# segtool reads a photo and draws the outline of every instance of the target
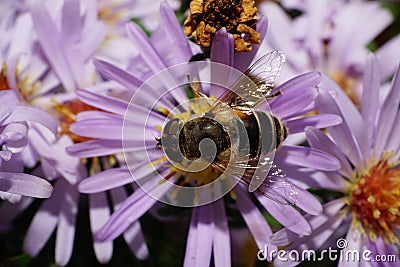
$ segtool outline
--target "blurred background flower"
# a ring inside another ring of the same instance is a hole
[[[277,232],[273,238],[277,245],[287,245],[288,241],[293,243],[284,249],[302,251],[307,249],[320,250],[336,244],[336,240],[344,236],[348,243],[344,251],[353,250],[362,252],[368,249],[372,252],[369,261],[363,258],[358,261],[357,265],[370,264],[374,266],[380,266],[375,257],[379,255],[393,255],[397,257],[387,266],[396,266],[399,259],[398,254],[398,247],[399,241],[398,230],[400,219],[397,212],[400,206],[399,197],[399,156],[398,121],[400,117],[399,109],[400,97],[400,67],[396,72],[389,92],[383,103],[379,103],[378,89],[380,85],[379,66],[375,58],[370,56],[365,66],[363,92],[360,113],[351,101],[340,89],[337,85],[327,78],[325,84],[320,86],[328,91],[322,93],[317,102],[318,111],[322,113],[333,113],[343,117],[343,124],[329,128],[330,138],[319,130],[312,128],[306,129],[307,139],[311,147],[317,148],[336,156],[341,162],[342,168],[336,172],[323,172],[312,174],[319,177],[319,187],[325,189],[340,192],[339,196],[323,205],[324,209],[322,214],[313,218],[308,218],[314,233],[307,237],[299,237],[286,229]],[[293,266],[299,264],[295,260],[288,262],[281,262],[277,259],[276,266]],[[344,265],[349,264],[353,261],[344,257],[338,263]],[[324,197],[329,197],[327,192]]]
[[[369,51],[374,51],[380,66],[381,80],[386,82],[393,75],[397,65],[397,61],[400,57],[400,35],[385,37],[384,33],[392,35],[385,30],[394,23],[393,14],[379,1],[330,1],[324,0],[316,2],[305,0],[303,1],[283,1],[284,6],[297,12],[287,13],[285,9],[273,2],[263,2],[259,4],[259,12],[268,17],[269,21],[269,31],[261,50],[266,51],[277,49],[285,53],[288,58],[287,67],[280,76],[284,80],[291,76],[305,71],[318,70],[330,76],[349,96],[358,107],[361,100],[362,76],[364,69],[364,61]]]

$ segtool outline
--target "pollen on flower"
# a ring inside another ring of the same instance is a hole
[[[100,6],[98,10],[98,15],[99,19],[103,21],[108,25],[112,27],[113,26],[117,24],[128,12],[128,10],[122,6],[118,6],[119,4],[115,2],[114,3],[111,1],[110,5]]]
[[[0,90],[6,90],[10,89],[6,75],[6,66],[3,64],[2,68],[0,72]]]
[[[60,129],[59,134],[65,134],[69,135],[74,142],[78,143],[86,141],[91,140],[91,138],[83,137],[75,134],[70,131],[70,125],[76,121],[76,115],[81,112],[85,111],[96,110],[100,110],[96,108],[86,104],[78,100],[73,100],[62,103],[58,103],[57,101],[53,100],[55,104],[53,108],[56,111],[55,116],[59,119],[60,123]]]
[[[157,108],[159,112],[166,116],[169,116],[170,112],[169,110],[163,107],[159,107]]]
[[[41,84],[39,81],[34,81],[31,76],[29,76],[21,77],[21,73],[18,68],[15,69],[16,85],[21,96],[26,102],[30,102],[34,97],[34,93],[40,88]],[[0,90],[7,90],[12,89],[10,85],[9,81],[7,77],[7,66],[3,63],[0,73]]]
[[[391,155],[386,153],[381,159],[374,164],[364,173],[359,174],[356,178],[350,193],[350,200],[349,204],[355,219],[359,221],[362,228],[363,232],[367,233],[372,241],[376,240],[376,236],[380,236],[384,239],[386,243],[399,243],[398,239],[392,231],[394,228],[398,228],[400,225],[399,207],[400,209],[400,168],[395,168],[396,164],[390,161]]]
[[[158,125],[155,125],[154,128],[159,131],[162,131],[162,126]]]
[[[192,0],[190,4],[190,16],[184,21],[184,30],[186,35],[194,38],[195,42],[204,47],[209,47],[216,32],[223,27],[225,27],[227,31],[233,35],[234,39],[235,50],[240,52],[251,51],[252,45],[261,43],[259,39],[260,35],[256,30],[257,17],[256,13],[257,9],[254,5],[254,0]]]

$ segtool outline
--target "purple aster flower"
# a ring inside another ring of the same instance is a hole
[[[328,75],[347,93],[357,106],[361,100],[362,79],[364,60],[368,53],[367,45],[375,39],[394,19],[387,9],[383,8],[379,2],[371,1],[330,1],[324,0],[316,2],[307,0],[305,1],[286,1],[298,3],[287,3],[303,11],[301,15],[292,20],[276,3],[268,2],[260,4],[259,11],[268,17],[270,22],[269,34],[262,46],[262,51],[268,51],[272,49],[277,49],[282,51],[287,55],[288,61],[287,67],[280,77],[285,79],[306,71],[316,70]],[[385,81],[393,75],[396,67],[396,62],[390,59],[399,57],[400,36],[396,36],[379,47],[376,51],[376,56],[380,64],[381,80]]]
[[[164,29],[165,41],[176,48],[172,57],[163,58],[163,50],[152,42],[136,24],[127,24],[127,30],[140,54],[143,63],[139,63],[141,71],[129,72],[103,61],[94,61],[99,72],[122,85],[132,94],[139,94],[140,101],[132,104],[126,99],[117,98],[104,94],[96,94],[86,90],[78,90],[80,100],[94,107],[98,107],[107,112],[93,111],[84,112],[78,115],[77,122],[70,126],[74,134],[95,139],[74,145],[67,149],[71,155],[83,157],[100,156],[124,152],[127,157],[127,166],[99,173],[81,182],[78,189],[82,192],[91,194],[103,192],[132,182],[132,178],[141,185],[121,205],[97,234],[98,241],[106,241],[114,239],[123,233],[156,203],[161,198],[165,196],[182,174],[172,169],[165,157],[163,150],[156,149],[163,123],[170,114],[184,117],[188,111],[171,111],[177,106],[188,101],[187,95],[180,89],[171,92],[166,87],[181,77],[168,72],[169,62],[180,63],[188,62],[192,55],[192,50],[180,27],[172,10],[164,4],[160,7],[162,18],[169,23]],[[209,204],[193,208],[185,259],[185,266],[200,265],[208,265],[214,252],[215,266],[229,266],[231,261],[230,256],[230,241],[227,217],[223,200],[219,199]],[[270,102],[271,111],[285,123],[291,133],[301,132],[306,126],[326,127],[340,123],[340,117],[325,114],[304,118],[300,116],[314,109],[314,100],[318,94],[317,86],[320,81],[320,73],[307,73],[277,87],[277,91],[281,90],[283,94]],[[259,247],[269,246],[276,249],[269,241],[272,231],[245,186],[237,185],[230,194]],[[321,170],[336,170],[340,164],[331,156],[316,149],[294,146],[282,145],[276,152],[276,165],[291,167],[305,166]],[[310,228],[300,213],[293,206],[280,204],[271,200],[257,191],[254,195],[258,202],[284,225],[296,232],[306,235],[310,234]],[[243,69],[249,65],[256,50],[246,55],[233,55],[233,39],[223,29],[215,36],[210,60]],[[307,213],[315,215],[322,211],[319,202],[303,188],[304,183],[295,181],[296,177],[286,177],[297,196],[295,204]],[[167,75],[152,86],[143,88],[143,78],[152,77],[155,73]],[[202,184],[201,179],[208,178],[209,172],[204,175],[190,176],[190,182]],[[222,92],[212,87],[203,91],[216,97]],[[258,25],[265,36],[266,24],[265,18]],[[159,96],[163,96],[153,108],[149,103],[156,103]],[[142,136],[144,129],[152,129]],[[161,183],[160,176],[168,180]],[[201,200],[205,193],[196,196]],[[149,155],[152,165],[147,158],[146,151]],[[160,173],[154,173],[154,166]],[[127,110],[130,115],[124,117]],[[122,139],[123,131],[126,138]],[[197,108],[193,106],[194,113]]]
[[[302,172],[315,178],[314,186],[340,192],[342,197],[334,199],[323,205],[324,209],[322,214],[313,218],[307,217],[314,233],[309,236],[299,237],[288,229],[284,229],[276,233],[272,239],[277,245],[285,245],[292,242],[285,250],[323,249],[330,245],[339,238],[345,235],[347,247],[342,252],[356,250],[361,253],[368,249],[373,253],[369,255],[370,261],[363,259],[358,262],[351,262],[352,266],[381,266],[379,261],[375,261],[377,255],[395,255],[398,262],[399,227],[400,219],[398,213],[400,207],[399,196],[399,180],[400,174],[398,166],[400,149],[399,134],[400,68],[398,68],[389,91],[382,103],[379,102],[380,86],[379,65],[374,56],[369,56],[365,67],[363,93],[360,112],[334,82],[327,78],[323,84],[327,92],[323,92],[317,100],[317,107],[320,114],[331,113],[342,116],[344,120],[342,124],[328,129],[329,137],[319,130],[312,128],[306,129],[307,138],[311,147],[322,150],[335,156],[341,163],[342,168],[334,172]],[[292,262],[277,262],[277,266],[293,266],[299,263],[297,260]],[[397,266],[396,262],[386,262],[384,266]],[[344,258],[340,260],[339,265],[350,263]]]
[[[40,198],[49,198],[53,190],[50,183],[43,179],[33,175],[23,173],[24,166],[21,156],[28,142],[28,130],[34,124],[41,124],[51,129],[55,130],[55,123],[50,116],[43,112],[34,108],[24,107],[19,105],[19,101],[15,93],[11,90],[1,90],[0,93],[0,181],[0,197],[11,202],[18,202],[22,196],[26,196]]]
[[[9,37],[3,47],[2,53],[7,72],[2,73],[6,86],[15,90],[26,105],[36,105],[46,110],[57,118],[59,123],[59,137],[51,136],[37,128],[31,128],[28,136],[31,141],[21,157],[33,167],[40,158],[40,171],[48,180],[54,180],[54,194],[48,200],[44,201],[35,215],[24,240],[24,250],[32,256],[36,256],[43,248],[57,227],[55,256],[57,265],[67,265],[72,254],[75,236],[76,220],[80,195],[75,185],[88,175],[80,158],[72,157],[65,153],[65,148],[83,140],[69,132],[69,124],[75,120],[76,114],[84,110],[95,109],[77,100],[75,91],[77,87],[94,83],[97,78],[90,60],[94,54],[124,66],[123,62],[136,56],[130,45],[127,49],[126,42],[120,40],[127,35],[117,37],[119,18],[125,23],[126,17],[112,16],[127,9],[127,3],[110,10],[105,0],[98,7],[96,1],[84,1],[66,0],[64,1],[48,1],[44,7],[40,1],[32,1],[29,5],[21,2],[20,11],[11,10],[1,23]],[[109,217],[111,208],[108,203],[106,192],[89,196],[89,213],[92,231],[96,232]],[[138,258],[146,258],[148,254],[139,223],[132,226],[125,235],[128,244]],[[1,222],[10,225],[14,219],[32,203],[32,199],[24,198],[14,206],[3,202],[0,208],[3,215]],[[103,263],[111,259],[113,248],[112,242],[95,242],[93,246],[98,260]],[[126,50],[132,57],[123,56],[123,60],[119,61],[120,54],[110,53],[106,55],[99,50],[107,34],[112,34],[114,51]],[[90,175],[100,170],[100,166],[107,168],[116,163],[115,159],[97,158],[86,160],[91,162],[89,171]],[[112,192],[114,209],[124,198],[124,194],[117,189]],[[21,37],[26,37],[29,41],[22,45]],[[98,17],[98,8],[100,8],[104,17]],[[110,23],[109,28],[101,19]],[[28,55],[27,60],[22,60],[24,55]]]

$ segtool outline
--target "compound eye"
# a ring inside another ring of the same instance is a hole
[[[199,151],[200,157],[195,159],[186,158],[186,154],[182,153],[180,144],[178,143],[181,141],[180,136],[185,125],[183,121],[176,118],[169,121],[165,126],[163,130],[161,139],[162,147],[168,159],[173,166],[184,171],[189,172],[198,172],[203,170],[207,168],[216,156],[217,152],[217,148],[213,140],[209,138],[205,138],[201,140],[196,145],[196,149]]]
[[[179,135],[180,130],[183,128],[183,121],[177,118],[174,118],[167,122],[167,123],[163,129],[163,131],[162,135],[169,136],[174,136]]]
[[[180,163],[184,161],[184,157],[181,152],[180,154],[179,147],[179,134],[181,130],[183,127],[183,121],[179,119],[175,118],[167,122],[167,123],[163,129],[161,141],[162,145],[162,147],[167,157],[171,161]]]

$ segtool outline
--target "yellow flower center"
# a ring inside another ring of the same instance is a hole
[[[355,182],[350,192],[350,207],[352,211],[353,218],[358,220],[363,231],[367,233],[372,241],[376,241],[376,235],[382,236],[386,243],[399,243],[398,239],[392,231],[394,228],[399,228],[400,224],[400,168],[396,168],[396,163],[390,161],[391,157],[387,152],[380,160],[370,167],[367,172],[357,175]]]

